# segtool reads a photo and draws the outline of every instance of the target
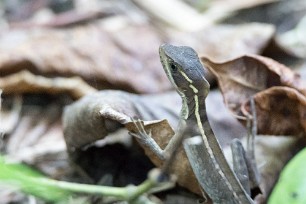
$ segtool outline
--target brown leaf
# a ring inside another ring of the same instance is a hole
[[[292,88],[286,87],[273,87],[266,90],[260,92],[254,95],[254,99],[256,103],[257,120],[258,128],[262,134],[287,135],[295,135],[304,134],[306,131],[306,97],[296,90]],[[249,103],[243,103],[242,106],[242,111],[246,115],[249,111],[245,110],[250,110]]]
[[[254,55],[247,55],[222,63],[216,63],[204,57],[201,58],[202,63],[207,66],[207,67],[217,78],[226,103],[231,109],[237,113],[241,103],[245,102],[251,96],[258,92],[273,86],[287,86],[295,88],[302,93],[306,94],[306,89],[301,80],[299,75],[295,73],[283,65],[271,59],[265,57]]]
[[[65,137],[68,149],[80,148],[97,140],[103,138],[109,133],[113,132],[128,122],[130,122],[130,117],[137,117],[149,121],[164,118],[168,118],[171,124],[176,124],[180,105],[179,97],[176,93],[155,95],[148,95],[143,97],[133,94],[121,91],[101,91],[96,93],[87,95],[78,101],[66,107],[65,109],[63,118]]]
[[[277,92],[269,92],[261,93],[263,91],[271,87],[278,86],[282,86],[291,87],[293,91],[288,92],[289,88],[276,88],[273,90],[280,90],[278,98],[274,96],[270,100],[265,98],[266,104],[269,101],[269,108],[262,106],[261,108],[265,110],[265,112],[258,110],[260,114],[266,114],[264,115],[259,115],[262,123],[258,130],[260,133],[276,135],[281,134],[291,134],[306,131],[302,129],[304,122],[303,115],[305,107],[303,96],[304,98],[306,94],[306,87],[298,74],[295,73],[285,66],[271,59],[265,57],[254,55],[247,55],[236,59],[222,63],[215,63],[204,57],[201,58],[202,62],[217,76],[220,88],[223,94],[226,105],[233,111],[238,118],[247,114],[246,111],[241,112],[241,105],[247,102],[254,94],[258,106],[264,103],[262,97],[267,93],[271,96]],[[291,125],[282,126],[286,122],[280,123],[281,120],[286,120],[288,119],[286,114],[291,115],[299,120],[299,122],[292,122]],[[292,107],[298,104],[300,113],[293,109],[288,111],[288,107]],[[266,125],[273,125],[273,127],[266,127]],[[271,108],[273,108],[273,114],[271,114]],[[278,117],[273,119],[273,115]],[[276,124],[274,120],[278,121]],[[281,127],[276,127],[278,125]]]
[[[112,88],[123,89],[136,92],[149,93],[165,90],[170,88],[170,84],[165,75],[161,67],[157,50],[161,42],[155,31],[150,27],[146,25],[131,26],[125,19],[118,18],[99,21],[94,24],[63,29],[38,28],[29,30],[12,30],[2,34],[0,38],[0,72],[0,76],[5,76],[26,69],[33,73],[45,76],[79,76],[96,87],[101,88]]]
[[[35,75],[25,70],[5,77],[0,77],[0,87],[5,94],[13,94],[36,93],[46,93],[51,94],[68,93],[73,99],[78,99],[87,94],[93,93],[97,90],[90,86],[80,78],[76,77],[67,78],[59,77],[49,78],[41,76]]]
[[[201,56],[205,56],[211,60],[215,62],[222,62],[233,59],[242,55],[249,54],[261,54],[262,52],[270,42],[273,37],[275,32],[275,28],[269,24],[257,23],[250,23],[243,25],[220,25],[212,26],[203,30],[191,33],[174,33],[174,39],[171,40],[174,42],[179,43],[193,47]],[[222,42],[222,46],[220,48],[220,42]]]

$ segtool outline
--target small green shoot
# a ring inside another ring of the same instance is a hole
[[[166,182],[160,182],[158,178],[161,172],[157,169],[153,169],[149,174],[148,179],[138,186],[115,187],[101,186],[84,184],[72,183],[63,181],[59,181],[47,178],[38,172],[25,165],[9,162],[4,156],[0,156],[0,183],[11,185],[18,188],[22,191],[28,194],[34,195],[47,201],[54,202],[59,202],[68,201],[72,197],[73,193],[84,193],[111,197],[117,200],[123,200],[128,201],[131,203],[139,203],[142,199],[147,201],[143,203],[152,203],[147,199],[145,197],[146,193],[157,188],[163,187],[167,189],[173,187],[175,183],[173,179]]]

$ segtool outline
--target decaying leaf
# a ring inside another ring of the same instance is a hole
[[[159,97],[150,96],[142,97],[122,91],[103,91],[92,94],[89,94],[73,104],[66,107],[64,113],[63,118],[65,139],[67,144],[68,150],[81,147],[103,138],[109,133],[113,132],[128,122],[130,122],[130,117],[134,117],[149,121],[164,118],[168,118],[171,124],[176,124],[180,105],[180,101],[177,101],[178,97],[176,93],[159,95]]]
[[[34,165],[43,172],[48,175],[52,175],[53,178],[63,179],[67,174],[70,168],[68,168],[69,164],[68,162],[61,162],[65,159],[68,159],[67,156],[60,117],[61,117],[61,112],[62,106],[58,103],[51,103],[43,107],[32,105],[23,106],[16,125],[15,124],[13,132],[5,132],[3,143],[5,140],[5,152],[12,158],[17,161],[21,161],[31,165]]]
[[[289,135],[295,135],[304,134],[306,131],[306,97],[295,89],[287,87],[273,87],[266,90],[260,92],[254,95],[254,99],[256,103],[257,121],[258,128],[262,134]],[[246,116],[249,111],[250,113],[249,103],[243,103],[242,106],[242,111]]]
[[[32,74],[31,72],[25,70],[14,74],[9,75],[4,77],[0,77],[0,87],[5,94],[15,94],[38,93],[46,93],[55,95],[61,93],[68,93],[73,99],[78,99],[87,94],[92,93],[98,90],[90,86],[79,77],[73,77],[69,78],[59,77],[50,78]]]
[[[238,112],[241,103],[249,99],[249,97],[260,91],[262,91],[273,86],[287,86],[295,88],[301,92],[306,94],[306,89],[301,80],[299,75],[295,73],[283,65],[271,59],[255,55],[246,55],[232,60],[221,63],[216,63],[204,57],[201,58],[202,62],[217,78],[227,106],[236,112]]]
[[[170,89],[170,84],[161,68],[157,50],[161,42],[153,28],[147,25],[132,25],[124,19],[118,19],[110,19],[86,25],[63,29],[38,28],[34,28],[30,30],[14,30],[8,31],[0,37],[0,74],[1,77],[24,70],[28,70],[33,73],[45,76],[59,76],[66,77],[79,76],[86,81],[98,88],[115,88],[127,90],[135,92],[150,93]]]
[[[271,59],[265,57],[254,55],[247,55],[236,59],[222,63],[215,63],[204,57],[201,58],[202,62],[217,76],[220,87],[223,94],[226,105],[231,109],[238,118],[248,113],[245,111],[241,111],[241,105],[247,102],[251,96],[255,97],[256,102],[264,112],[259,110],[260,126],[258,128],[259,133],[276,135],[301,133],[305,132],[305,116],[303,116],[306,108],[305,103],[306,88],[305,83],[301,80],[299,75],[295,73],[285,66]],[[296,120],[288,122],[287,115],[291,115]],[[279,96],[276,97],[272,97],[271,93]],[[291,107],[298,107],[299,111]],[[273,127],[267,127],[267,125],[273,125]],[[268,99],[269,95],[273,98]],[[266,92],[261,92],[267,89],[268,89]],[[277,89],[272,88],[277,86]],[[275,90],[282,90],[277,92]],[[285,122],[287,125],[283,126]],[[273,90],[268,91],[271,88]],[[260,115],[264,113],[266,115]],[[267,96],[262,95],[267,94]]]
[[[243,25],[215,25],[199,31],[191,33],[174,33],[171,42],[179,43],[193,47],[201,56],[205,56],[211,60],[215,62],[222,62],[233,59],[242,55],[251,54],[261,54],[265,48],[269,45],[275,33],[275,29],[272,25],[268,24],[258,23],[251,23]]]

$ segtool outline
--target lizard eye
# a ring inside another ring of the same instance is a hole
[[[170,67],[172,72],[176,72],[177,71],[177,67],[174,63],[170,63]]]

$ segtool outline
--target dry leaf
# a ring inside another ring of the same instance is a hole
[[[248,55],[223,63],[215,63],[204,57],[201,58],[202,62],[217,76],[219,84],[223,94],[225,102],[230,109],[239,117],[247,114],[247,111],[241,112],[241,105],[249,100],[250,97],[255,95],[255,98],[257,103],[259,121],[258,131],[262,134],[282,135],[286,134],[289,135],[306,132],[304,128],[300,128],[305,126],[305,116],[303,116],[306,108],[305,103],[306,87],[298,74],[295,73],[285,66],[271,59],[265,57],[254,55]],[[276,88],[270,91],[264,92],[262,91],[275,86],[286,86],[284,87]],[[288,122],[288,118],[289,114],[292,118],[296,118],[292,121]],[[271,99],[266,98],[270,95]],[[285,87],[291,87],[292,89],[287,88]]]
[[[178,119],[178,114],[180,106],[179,96],[176,93],[156,95],[148,95],[144,97],[141,97],[137,95],[121,91],[103,91],[92,94],[89,94],[73,104],[66,107],[63,115],[64,133],[68,149],[80,148],[81,147],[103,138],[109,133],[113,132],[128,122],[130,122],[130,117],[137,117],[149,121],[164,118],[168,118],[171,124],[175,125]]]
[[[257,23],[251,23],[243,25],[218,25],[207,28],[200,31],[186,34],[187,33],[170,33],[173,37],[171,42],[179,43],[193,47],[199,54],[201,56],[206,56],[211,60],[215,62],[221,62],[233,59],[242,55],[249,54],[261,54],[262,52],[270,42],[273,37],[275,32],[275,27],[269,24]]]
[[[299,92],[295,89],[287,87],[273,87],[266,90],[260,92],[254,95],[254,99],[256,103],[257,121],[258,128],[262,134],[287,135],[298,135],[306,133],[306,97]],[[249,111],[245,110],[250,110],[249,103],[244,103],[246,104],[242,104],[242,110],[246,116]]]
[[[14,94],[37,93],[46,93],[56,95],[54,94],[67,93],[74,99],[78,99],[87,94],[93,93],[98,90],[90,86],[85,82],[81,78],[77,77],[66,78],[60,77],[49,78],[37,75],[35,75],[25,70],[14,74],[9,75],[4,77],[0,77],[0,88],[3,89],[4,94]]]
[[[61,117],[61,111],[62,107],[57,103],[52,103],[43,107],[32,105],[22,106],[22,111],[13,132],[11,133],[6,133],[4,143],[5,141],[5,150],[7,155],[17,161],[24,162],[31,165],[35,165],[38,169],[54,178],[61,179],[66,178],[70,169],[68,162],[62,162],[61,160],[68,159],[67,156],[60,117]],[[49,164],[53,162],[53,166]]]
[[[79,76],[96,87],[101,88],[115,88],[144,93],[157,92],[171,88],[170,84],[163,71],[159,62],[158,47],[161,43],[161,41],[152,27],[145,25],[133,25],[125,19],[120,18],[98,21],[94,24],[63,29],[34,28],[30,30],[12,30],[1,34],[0,41],[0,75],[1,77],[9,75],[25,69],[37,74],[44,76]]]
[[[175,0],[161,1],[163,0],[132,0],[134,2],[148,13],[150,17],[154,17],[159,20],[154,20],[159,23],[162,22],[184,32],[193,31],[197,31],[214,24],[219,21],[224,19],[233,14],[237,10],[245,8],[251,7],[258,4],[264,4],[275,0],[264,0],[243,1],[223,2],[225,1],[217,2],[209,2],[210,4],[206,11],[202,13],[198,12],[195,8],[191,7],[183,1]]]
[[[202,63],[207,66],[210,71],[216,75],[219,81],[220,87],[224,95],[226,103],[231,107],[237,107],[238,104],[247,99],[254,94],[267,88],[274,86],[287,86],[295,88],[301,92],[301,93],[306,94],[306,89],[299,75],[295,73],[285,66],[269,58],[264,57],[256,55],[247,55],[222,63],[216,63],[205,57],[201,58]],[[238,91],[236,91],[241,89],[242,93]],[[239,97],[235,99],[235,95]]]

